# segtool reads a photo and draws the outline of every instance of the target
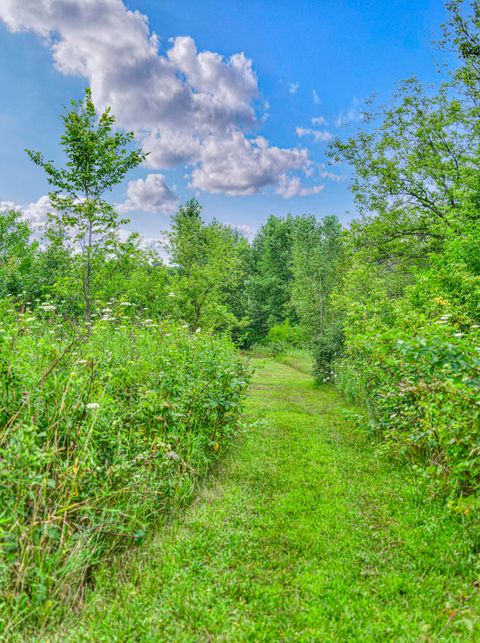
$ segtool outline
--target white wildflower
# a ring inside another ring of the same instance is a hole
[[[99,408],[99,403],[92,402],[86,404],[86,408],[90,410],[95,410]]]

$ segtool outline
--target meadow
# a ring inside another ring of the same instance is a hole
[[[60,147],[66,162],[58,166],[33,149],[26,152],[50,182],[50,213],[41,235],[15,207],[0,211],[0,629],[0,637],[53,640],[128,640],[166,635],[173,640],[373,640],[477,640],[480,501],[480,9],[477,3],[449,2],[444,44],[455,58],[434,89],[413,78],[401,82],[389,104],[367,106],[356,135],[329,143],[330,160],[350,166],[357,217],[343,226],[336,216],[271,215],[250,241],[236,228],[206,216],[196,198],[181,205],[159,237],[160,253],[137,234],[123,234],[123,220],[109,199],[112,189],[147,159],[132,133],[119,131],[110,108],[98,113],[89,90],[65,109]]]

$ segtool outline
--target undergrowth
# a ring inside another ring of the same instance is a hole
[[[191,333],[182,326],[138,319],[125,303],[103,310],[101,318],[90,327],[67,323],[48,302],[34,312],[3,308],[0,329],[0,605],[0,636],[23,624],[43,621],[60,605],[74,605],[80,603],[94,567],[117,550],[143,540],[148,524],[169,506],[190,497],[195,478],[204,473],[234,435],[249,373],[229,340],[203,332]]]

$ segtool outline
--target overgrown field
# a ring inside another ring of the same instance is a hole
[[[191,333],[179,325],[140,321],[123,301],[117,306],[103,310],[103,317],[91,327],[66,323],[51,304],[40,306],[34,314],[28,309],[21,313],[2,305],[0,332],[0,563],[1,627],[17,628],[25,618],[42,621],[60,602],[74,604],[81,600],[94,567],[117,549],[142,541],[148,524],[168,508],[191,497],[195,479],[202,475],[234,436],[249,375],[229,340],[203,332]]]

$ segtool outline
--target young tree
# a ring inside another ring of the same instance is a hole
[[[179,315],[187,322],[192,330],[205,325],[212,328],[232,328],[238,321],[227,305],[228,293],[241,277],[241,244],[238,237],[230,227],[222,224],[215,220],[207,225],[201,218],[201,205],[194,199],[190,199],[172,218],[172,228],[168,234],[169,248],[174,268],[172,284]]]
[[[26,150],[32,161],[45,170],[49,184],[54,188],[49,194],[52,207],[50,218],[53,225],[66,232],[67,238],[80,248],[80,271],[86,318],[90,322],[92,308],[92,286],[96,261],[112,239],[115,232],[124,220],[120,220],[113,206],[105,200],[105,196],[116,184],[120,183],[128,172],[144,160],[145,154],[139,149],[131,149],[134,133],[112,132],[115,120],[108,106],[98,119],[91,95],[91,91],[87,88],[83,101],[72,101],[72,109],[63,115],[65,132],[61,138],[61,144],[68,159],[64,168],[58,168],[38,152]]]

